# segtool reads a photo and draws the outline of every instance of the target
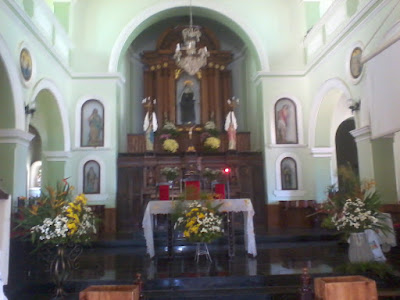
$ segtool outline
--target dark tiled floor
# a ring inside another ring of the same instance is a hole
[[[306,231],[286,230],[286,231],[257,234],[257,246],[258,254],[256,258],[249,258],[244,250],[240,233],[237,238],[236,255],[232,260],[227,257],[226,241],[222,239],[209,247],[213,261],[209,263],[203,256],[198,264],[194,259],[194,245],[181,243],[181,246],[176,246],[174,259],[168,260],[166,248],[162,246],[165,237],[162,233],[156,234],[157,256],[151,261],[146,254],[145,242],[141,234],[131,235],[121,235],[117,237],[104,237],[89,248],[85,248],[79,260],[79,268],[73,272],[66,286],[70,293],[66,299],[78,299],[78,292],[91,284],[128,284],[134,281],[136,273],[141,273],[146,283],[146,289],[153,292],[148,294],[150,299],[248,299],[251,290],[252,299],[295,299],[300,283],[300,275],[304,267],[308,268],[311,276],[333,275],[335,266],[347,262],[347,246],[330,233],[318,231]],[[13,240],[11,252],[9,285],[5,288],[10,300],[33,299],[50,299],[53,288],[46,265],[38,253],[29,255],[30,245]],[[400,275],[400,250],[397,246],[387,253],[388,261]],[[220,291],[222,295],[217,296],[216,291]],[[206,295],[214,291],[214,296]],[[197,290],[203,290],[202,295]],[[166,291],[171,292],[167,297]],[[197,281],[190,281],[194,277]]]

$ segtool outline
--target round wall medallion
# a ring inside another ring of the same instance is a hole
[[[32,59],[29,51],[25,48],[23,48],[20,53],[20,67],[22,75],[25,80],[25,81],[29,81],[31,79],[32,75]]]
[[[355,47],[357,48],[354,48],[351,54],[350,63],[350,70],[351,76],[355,79],[356,79],[360,76],[362,72],[363,66],[361,62],[362,54],[362,49],[359,47]]]

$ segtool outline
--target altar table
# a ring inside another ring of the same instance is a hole
[[[216,205],[222,204],[218,212],[225,212],[229,214],[237,212],[243,212],[244,218],[244,238],[245,248],[248,254],[251,254],[254,258],[257,254],[255,241],[254,226],[253,221],[254,211],[252,203],[250,199],[217,199],[212,202]],[[148,202],[144,213],[143,222],[144,235],[146,240],[147,252],[151,258],[155,256],[153,232],[154,215],[163,214],[171,214],[173,211],[173,203],[176,201],[161,201],[156,200]],[[174,226],[169,223],[169,227]],[[172,228],[168,229],[172,231]],[[173,245],[167,245],[170,247]]]

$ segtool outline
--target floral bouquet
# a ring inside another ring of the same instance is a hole
[[[222,173],[222,171],[218,169],[215,169],[205,168],[203,172],[203,176],[205,177],[211,182],[217,179]]]
[[[72,195],[73,187],[64,179],[62,182],[58,183],[56,189],[52,187],[47,187],[35,204],[28,207],[23,207],[21,212],[22,216],[18,226],[27,229],[33,243],[37,243],[39,247],[45,244],[51,244],[56,245],[74,243],[89,243],[96,231],[96,221],[91,208],[87,206],[87,200],[84,194],[80,194],[72,200]]]
[[[167,180],[172,181],[176,179],[178,177],[179,173],[179,168],[177,167],[165,167],[161,169],[160,173],[165,176]]]
[[[204,147],[209,150],[214,151],[218,149],[219,149],[221,142],[219,138],[215,137],[208,137],[204,142]]]
[[[178,151],[179,145],[177,141],[175,139],[179,136],[179,132],[175,125],[171,122],[167,120],[161,130],[160,137],[161,142],[162,140],[162,145],[163,149],[169,152],[174,153]]]
[[[177,141],[173,139],[167,138],[169,139],[164,140],[163,144],[163,149],[167,151],[172,153],[176,153],[179,147],[179,145]]]
[[[207,201],[203,204],[195,200],[193,201],[184,201],[183,209],[179,205],[175,208],[179,211],[175,214],[176,220],[174,227],[174,229],[181,229],[185,238],[192,242],[198,242],[209,243],[223,235],[223,225],[222,218],[218,213],[218,209],[220,205],[212,208],[211,202]]]
[[[379,229],[385,232],[388,228],[381,222],[384,217],[380,212],[381,203],[379,194],[374,190],[375,184],[373,180],[365,180],[360,183],[357,177],[351,168],[347,167],[341,167],[338,169],[339,185],[339,190],[332,186],[328,187],[328,200],[322,206],[321,212],[325,213],[328,216],[323,220],[322,227],[334,228],[347,235],[351,233],[362,232],[367,229],[371,229],[375,230]]]
[[[208,121],[204,126],[203,130],[205,131],[202,133],[200,138],[204,145],[205,149],[213,151],[219,149],[221,142],[219,138],[218,139],[219,133],[219,132],[216,127],[215,123],[212,121]]]

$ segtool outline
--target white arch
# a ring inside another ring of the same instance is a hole
[[[16,66],[15,60],[13,57],[1,35],[0,36],[0,57],[5,67],[9,80],[13,97],[14,108],[15,128],[20,130],[25,131],[25,124],[24,101],[23,97],[22,88],[20,81],[19,71]]]
[[[111,140],[111,136],[112,128],[109,126],[105,126],[108,118],[111,111],[111,108],[108,101],[105,101],[104,97],[97,95],[86,95],[79,98],[76,105],[75,110],[75,124],[74,149],[76,148],[87,149],[94,148],[98,149],[110,147]],[[97,147],[85,147],[81,148],[81,136],[82,130],[81,125],[82,127],[81,120],[81,111],[83,104],[87,101],[92,99],[99,101],[103,105],[104,109],[103,122],[104,123],[103,134],[104,143],[103,147],[95,146]]]
[[[292,145],[296,146],[304,144],[303,123],[303,118],[302,107],[301,103],[298,99],[298,98],[292,95],[288,95],[284,94],[276,98],[276,100],[272,103],[272,107],[270,110],[270,127],[269,125],[270,130],[271,140],[273,145],[276,145],[276,130],[275,113],[275,109],[274,109],[277,102],[281,99],[286,98],[292,100],[296,106],[296,121],[298,140],[298,144],[294,144]],[[289,147],[293,144],[285,144],[285,147]]]
[[[138,28],[141,23],[155,15],[163,11],[179,7],[184,7],[188,5],[187,0],[170,0],[164,2],[164,1],[145,10],[127,24],[120,33],[116,40],[111,52],[109,64],[109,72],[118,72],[118,61],[121,55],[123,48],[129,37],[136,28]],[[194,0],[191,6],[194,6],[212,10],[226,16],[232,20],[242,28],[254,45],[259,57],[262,70],[259,71],[269,71],[269,64],[267,52],[263,42],[248,24],[243,16],[229,9],[229,6],[225,5],[222,6],[218,4],[218,1],[208,1],[205,3],[201,0]]]
[[[51,92],[55,99],[60,112],[61,121],[63,130],[64,138],[64,151],[70,151],[71,147],[70,128],[68,118],[68,114],[63,95],[62,94],[55,83],[48,79],[44,78],[39,81],[35,86],[32,91],[29,103],[34,103],[39,93],[43,90],[48,90]]]
[[[316,96],[314,98],[310,113],[309,130],[309,146],[311,149],[315,147],[315,140],[317,120],[318,115],[322,102],[324,98],[328,92],[335,89],[341,91],[347,99],[351,99],[351,95],[345,83],[339,78],[332,78],[323,83],[317,92]],[[350,116],[346,116],[343,120],[348,118]],[[350,115],[350,110],[346,110]]]

